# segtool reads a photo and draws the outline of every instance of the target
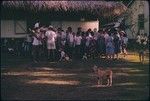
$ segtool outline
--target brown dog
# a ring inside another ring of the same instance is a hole
[[[95,65],[93,68],[94,71],[97,76],[98,80],[98,85],[102,85],[103,78],[106,78],[107,80],[107,86],[112,86],[112,70],[108,69],[109,70],[105,70],[101,68],[99,68]]]

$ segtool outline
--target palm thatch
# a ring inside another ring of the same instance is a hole
[[[36,12],[39,11],[50,11],[61,12],[59,11],[68,12],[72,12],[85,11],[95,15],[98,17],[101,16],[118,16],[125,12],[127,8],[126,7],[123,3],[119,2],[109,1],[3,1],[2,4],[3,8],[13,8],[18,9],[31,10]]]

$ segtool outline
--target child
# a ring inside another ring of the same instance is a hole
[[[139,59],[142,64],[144,63],[144,50],[142,48],[139,52]]]
[[[59,61],[65,60],[68,61],[70,60],[69,56],[65,53],[63,49],[58,50],[60,51],[60,57]]]
[[[83,57],[82,58],[83,60],[87,60],[87,53],[84,53]]]
[[[144,63],[144,56],[146,48],[146,46],[145,42],[146,42],[148,41],[144,38],[144,34],[142,34],[139,45],[139,59],[142,64]]]

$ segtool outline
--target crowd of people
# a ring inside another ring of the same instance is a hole
[[[36,23],[33,29],[30,29],[31,34],[27,36],[24,46],[29,51],[33,57],[34,62],[38,62],[39,60],[42,56],[47,57],[48,61],[55,61],[65,59],[71,60],[74,59],[82,59],[95,58],[104,56],[109,59],[119,59],[118,54],[122,52],[126,57],[127,52],[126,48],[127,48],[128,39],[127,35],[124,31],[112,29],[101,29],[97,31],[97,29],[91,30],[90,28],[86,31],[82,31],[82,27],[77,28],[77,32],[73,32],[71,27],[68,27],[65,32],[62,28],[55,29],[52,25],[47,27],[43,26],[40,27],[39,23]]]

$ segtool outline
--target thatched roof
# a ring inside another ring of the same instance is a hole
[[[42,11],[50,11],[61,12],[59,11],[68,12],[76,12],[85,11],[95,15],[98,17],[101,16],[118,16],[126,11],[127,8],[126,7],[123,3],[119,2],[110,1],[106,1],[102,0],[104,1],[3,1],[2,3],[2,7],[5,8],[21,9],[26,10],[31,10],[35,12]]]

